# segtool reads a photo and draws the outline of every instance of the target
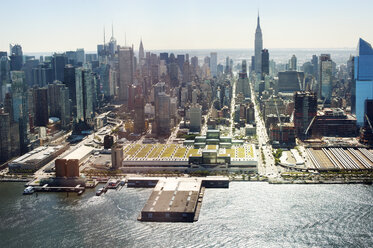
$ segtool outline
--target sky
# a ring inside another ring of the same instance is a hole
[[[106,28],[106,42],[111,36],[111,25],[114,25],[114,35],[120,45],[134,44],[136,51],[142,38],[145,50],[188,49],[239,49],[246,48],[253,49],[257,15],[259,9],[263,36],[263,46],[268,49],[281,48],[356,48],[359,36],[373,44],[373,0],[367,0],[252,0],[106,0],[0,0],[0,51],[9,51],[9,43],[21,44],[24,52],[61,52],[83,47],[86,51],[96,51],[97,44],[103,44],[103,29]]]

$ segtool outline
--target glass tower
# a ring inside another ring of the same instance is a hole
[[[354,76],[356,84],[356,116],[358,125],[363,125],[364,119],[364,103],[366,99],[373,99],[373,49],[369,43],[360,38],[357,49],[357,54],[355,58],[355,67]]]

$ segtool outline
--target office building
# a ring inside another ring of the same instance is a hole
[[[141,94],[136,94],[135,98],[134,99],[134,111],[135,109],[134,118],[134,127],[135,133],[139,134],[145,131],[145,114],[144,109],[145,105],[144,96]]]
[[[262,79],[264,79],[265,75],[269,75],[269,53],[267,49],[263,49],[262,52],[261,57],[262,55],[262,70],[261,68],[262,74]]]
[[[211,52],[210,57],[210,72],[212,77],[216,77],[217,75],[217,53],[215,52]]]
[[[304,74],[303,72],[291,71],[286,71],[284,72],[279,72],[278,75],[278,92],[287,92],[292,93],[295,91],[304,90],[303,82],[304,80]]]
[[[354,77],[356,84],[356,97],[355,101],[357,124],[361,127],[364,123],[364,106],[365,100],[373,99],[373,50],[370,44],[364,40],[360,38],[359,40],[356,57],[355,56],[354,63],[355,67],[354,72]]]
[[[13,71],[19,71],[22,69],[23,63],[23,55],[22,48],[21,46],[17,44],[13,45],[11,43],[10,48],[10,70]]]
[[[311,122],[317,113],[317,95],[313,92],[302,91],[294,92],[294,126],[297,137],[302,139],[306,137],[307,130]]]
[[[75,79],[76,85],[76,106],[77,112],[76,119],[82,121],[86,121],[94,116],[94,104],[96,89],[94,83],[94,78],[92,75],[91,70],[80,67],[75,69],[76,81]]]
[[[83,48],[79,48],[81,49],[77,49],[76,52],[76,61],[78,65],[82,66],[85,62],[85,52]]]
[[[3,162],[8,160],[11,156],[11,146],[10,131],[11,133],[10,124],[10,114],[8,113],[1,112],[0,115],[0,162]]]
[[[332,91],[332,61],[330,55],[331,54],[321,54],[320,58],[319,59],[320,66],[319,79],[319,89],[320,99],[324,100],[325,103],[329,104],[331,103]]]
[[[342,109],[336,108],[324,108],[323,110],[318,112],[315,118],[311,123],[307,134],[312,138],[333,137],[356,137],[356,118],[351,115],[345,113]]]
[[[190,132],[200,132],[201,130],[202,111],[202,109],[200,105],[198,104],[193,104],[190,108]]]
[[[20,149],[21,153],[27,152],[29,143],[28,136],[27,128],[29,117],[28,119],[27,89],[27,85],[25,81],[25,75],[23,71],[11,71],[11,77],[12,85],[11,83],[12,101],[13,119],[12,121],[19,124],[19,133]]]
[[[292,56],[289,62],[289,70],[293,71],[297,71],[297,59],[295,55],[292,55]]]
[[[263,48],[263,44],[262,33],[260,25],[260,21],[259,12],[258,14],[257,21],[257,25],[255,35],[255,62],[254,69],[257,74],[261,75],[262,63],[262,58],[261,53]]]
[[[48,96],[49,116],[58,118],[61,120],[61,124],[62,128],[68,128],[66,127],[70,124],[71,108],[71,103],[69,97],[69,90],[66,86],[66,85],[56,80],[53,84],[49,84],[48,87]]]
[[[33,103],[34,105],[34,125],[37,126],[42,126],[46,127],[47,126],[49,117],[48,112],[48,92],[47,88],[38,88],[34,90],[34,95],[33,93],[34,99]]]
[[[53,79],[53,80],[57,80],[63,82],[64,80],[64,70],[65,66],[67,63],[67,58],[65,54],[56,54],[56,52],[53,56],[52,61]]]
[[[120,169],[118,168],[122,167],[123,159],[123,147],[120,145],[116,145],[113,147],[112,148],[111,158],[112,162],[112,168],[115,169]]]
[[[118,100],[122,103],[126,103],[127,105],[128,97],[128,86],[132,84],[133,82],[133,64],[134,60],[133,49],[130,47],[120,47],[118,51],[119,59],[119,89]]]
[[[159,92],[161,93],[158,93],[156,98],[155,101],[155,118],[157,134],[159,136],[164,136],[169,135],[171,131],[170,120],[170,96],[164,92]]]

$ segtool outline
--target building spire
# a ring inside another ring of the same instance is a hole
[[[258,12],[257,23],[257,28],[260,28],[260,19],[259,10],[258,8]]]

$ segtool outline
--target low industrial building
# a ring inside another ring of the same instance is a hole
[[[69,148],[69,144],[62,144],[64,145],[50,146],[41,146],[21,156],[9,163],[9,171],[12,173],[32,173],[36,171],[45,165],[50,162]]]

